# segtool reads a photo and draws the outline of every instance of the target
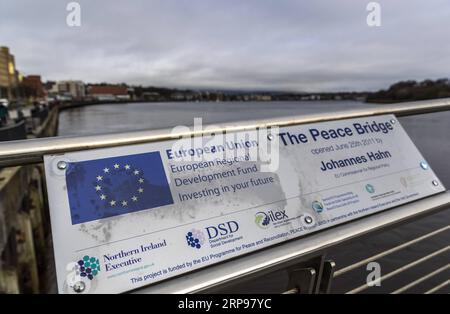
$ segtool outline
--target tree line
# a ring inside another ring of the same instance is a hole
[[[384,103],[390,103],[408,101],[433,99],[450,97],[450,80],[446,78],[443,78],[435,80],[428,79],[421,81],[410,80],[398,82],[392,85],[386,90],[382,90],[369,94],[366,99],[367,102]]]

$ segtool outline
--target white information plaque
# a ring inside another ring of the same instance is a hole
[[[277,161],[271,171],[263,170],[263,161],[251,157],[250,150],[262,147],[258,140],[230,136],[220,144],[200,137],[200,145],[191,139],[167,141],[112,148],[83,151],[44,157],[51,218],[59,293],[118,293],[131,290],[285,241],[444,191],[444,187],[394,116],[386,115],[347,120],[283,127],[265,137],[277,147],[271,152]]]

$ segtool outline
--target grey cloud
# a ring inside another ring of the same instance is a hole
[[[92,82],[103,81],[178,87],[263,89],[307,91],[342,90],[372,90],[384,87],[397,80],[447,77],[450,61],[450,44],[447,39],[450,25],[450,7],[447,0],[419,1],[384,0],[379,2],[382,8],[382,27],[372,29],[366,25],[366,1],[344,0],[340,1],[234,0],[221,1],[191,0],[132,1],[80,0],[82,11],[82,27],[69,29],[65,23],[67,1],[55,0],[28,1],[20,0],[4,0],[0,5],[0,44],[9,46],[16,56],[18,69],[27,74],[40,73],[46,79],[80,79]]]

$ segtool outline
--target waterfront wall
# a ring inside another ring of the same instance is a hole
[[[48,257],[51,256],[49,213],[45,195],[46,195],[43,169],[43,165],[27,165],[23,166],[0,169],[0,293],[37,293],[47,291],[48,283],[43,275],[49,267]],[[28,138],[55,136],[57,132],[59,110],[55,107],[47,112],[46,116],[38,117]]]

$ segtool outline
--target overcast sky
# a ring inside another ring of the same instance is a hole
[[[81,27],[67,27],[66,22],[66,5],[71,1],[57,0],[0,0],[0,45],[9,46],[16,59],[17,68],[24,74],[41,74],[44,80],[80,79],[89,82],[125,82],[131,84],[195,88],[258,89],[306,91],[377,90],[399,80],[450,77],[450,0],[379,0],[381,7],[381,27],[369,27],[366,22],[368,1],[354,0],[325,1],[245,0],[175,0],[147,1],[79,0],[81,7]]]

